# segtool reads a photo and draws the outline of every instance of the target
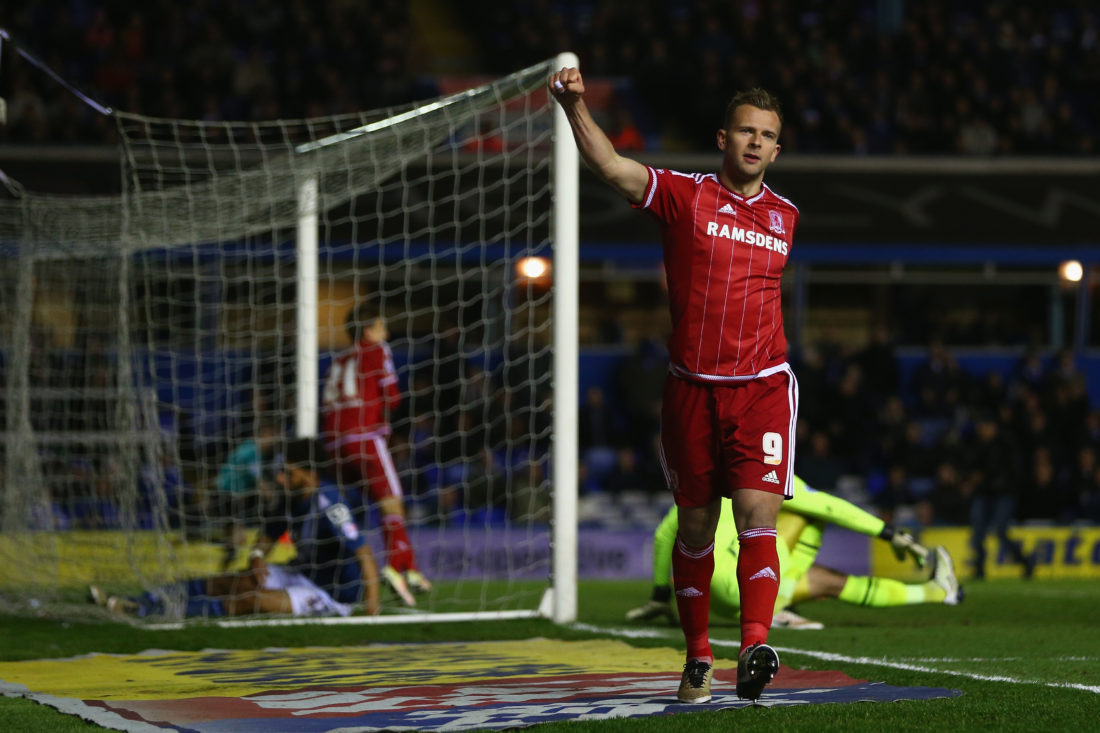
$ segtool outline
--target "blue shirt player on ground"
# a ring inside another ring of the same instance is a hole
[[[314,440],[303,438],[287,442],[275,481],[281,492],[265,509],[261,529],[251,553],[249,571],[178,582],[132,598],[109,596],[97,586],[89,588],[90,600],[111,610],[143,617],[170,613],[171,599],[181,599],[180,615],[192,617],[236,616],[257,613],[278,613],[298,615],[349,615],[360,602],[367,614],[376,615],[380,611],[379,576],[372,552],[338,488],[323,480],[317,468],[317,458],[326,454]],[[267,565],[266,558],[281,535],[289,533],[297,554],[287,566]],[[352,488],[348,501],[358,501]]]
[[[346,604],[363,603],[366,613],[373,615],[380,611],[379,574],[372,552],[360,527],[356,523],[344,497],[336,486],[323,480],[317,468],[317,461],[327,455],[313,439],[299,438],[288,442],[283,455],[283,463],[277,479],[283,490],[282,497],[265,514],[257,541],[250,554],[252,568],[262,579],[266,570],[266,557],[282,533],[289,532],[297,554],[288,566],[299,571],[338,602]],[[353,503],[359,497],[349,497]]]

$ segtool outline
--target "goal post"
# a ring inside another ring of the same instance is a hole
[[[579,351],[577,326],[579,318],[579,156],[564,109],[554,105],[554,203],[553,214],[555,286],[554,313],[554,433],[555,437],[554,472],[557,482],[554,493],[554,552],[553,619],[561,624],[575,620],[577,611],[577,506],[578,502],[577,467],[579,463],[577,436],[579,397],[578,375]],[[562,53],[555,60],[555,69],[580,66],[577,57],[571,53]]]
[[[3,256],[0,336],[6,389],[0,587],[0,607],[25,609],[44,604],[79,614],[88,583],[125,596],[155,595],[162,602],[153,623],[180,621],[190,600],[179,581],[242,568],[271,492],[270,471],[287,440],[324,430],[320,390],[334,357],[349,345],[343,324],[357,302],[368,296],[378,301],[391,325],[390,344],[403,398],[391,417],[390,451],[403,488],[410,537],[421,568],[436,586],[410,610],[388,597],[381,617],[352,616],[350,624],[548,616],[563,623],[576,617],[578,158],[568,125],[544,88],[550,71],[578,62],[565,55],[468,89],[461,80],[441,80],[442,97],[402,107],[297,121],[215,122],[163,119],[118,111],[123,195],[76,199],[28,194],[0,205]],[[251,440],[257,453],[239,494],[225,471],[236,451]],[[94,352],[101,372],[35,372],[35,357],[82,364]],[[368,538],[381,565],[384,556],[376,507],[367,506]],[[528,257],[553,258],[549,278],[520,273],[519,262]],[[77,431],[73,426],[93,402],[111,416]],[[275,559],[295,560],[286,542],[278,544]],[[232,623],[290,623],[256,615]]]

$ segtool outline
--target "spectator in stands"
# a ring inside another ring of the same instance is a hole
[[[668,365],[668,358],[663,348],[653,340],[644,338],[638,341],[632,354],[623,358],[616,371],[615,383],[618,387],[617,402],[625,408],[626,430],[630,444],[640,450],[649,450],[652,438],[659,430],[661,402]]]
[[[836,486],[839,478],[845,471],[845,462],[833,449],[829,433],[821,429],[811,431],[808,443],[800,443],[808,446],[808,450],[804,449],[797,452],[795,460],[795,472],[813,486]]]
[[[621,495],[625,493],[640,493],[653,495],[664,490],[664,476],[652,450],[646,451],[643,457],[633,447],[625,446],[618,449],[615,453],[616,460],[610,472],[603,480],[604,490],[613,495]]]
[[[1070,350],[1062,350],[1045,377],[1043,397],[1045,398],[1046,410],[1060,444],[1066,447],[1067,455],[1062,456],[1063,462],[1069,463],[1073,461],[1072,450],[1082,444],[1084,431],[1090,409],[1085,375],[1077,368],[1075,354]]]
[[[582,454],[594,448],[610,448],[616,444],[621,436],[622,425],[615,410],[607,403],[603,388],[597,385],[590,385],[586,390],[578,415],[578,446]]]
[[[821,351],[812,344],[802,351],[795,370],[800,387],[799,420],[808,422],[808,427],[824,428],[829,420],[828,399],[832,387],[826,365]]]
[[[646,149],[645,140],[629,112],[624,107],[618,107],[614,110],[615,114],[613,124],[608,127],[608,136],[615,148],[621,151],[640,151]]]
[[[439,468],[435,461],[434,450],[425,449],[425,443],[431,445],[432,437],[430,432],[421,432],[421,427],[411,426],[409,430],[395,431],[391,438],[390,449],[395,469],[400,479],[406,503],[407,516],[410,523],[417,524],[437,521],[439,514]],[[424,417],[421,421],[428,420],[430,425],[430,418]]]
[[[1026,402],[1022,407],[1022,412],[1017,418],[1018,433],[1017,440],[1023,445],[1036,448],[1042,447],[1047,449],[1051,454],[1056,456],[1060,464],[1063,460],[1064,447],[1060,442],[1054,426],[1051,425],[1046,409],[1038,395],[1029,394]]]
[[[1046,378],[1046,368],[1040,352],[1035,346],[1028,348],[1013,369],[1010,387],[1018,396],[1024,389],[1037,394],[1042,392]]]
[[[905,437],[898,459],[905,468],[908,482],[907,487],[907,496],[911,499],[920,499],[927,495],[931,490],[938,461],[938,450],[932,447],[932,441],[927,438],[920,422],[912,421],[906,426]]]
[[[1022,489],[1020,478],[1021,465],[1018,459],[1018,446],[1014,444],[994,414],[984,413],[977,417],[975,427],[975,439],[969,450],[970,459],[967,480],[971,485],[972,502],[971,509],[971,531],[970,542],[973,553],[974,577],[980,579],[985,577],[987,558],[985,544],[986,538],[991,532],[1011,561],[1022,566],[1025,577],[1030,577],[1034,569],[1034,558],[1024,555],[1020,542],[1008,536],[1010,525],[1015,518]]]
[[[870,339],[864,348],[857,354],[856,359],[861,368],[867,395],[873,409],[878,409],[890,397],[899,393],[900,385],[900,366],[889,330],[883,324],[872,328]]]
[[[888,398],[882,408],[876,416],[874,432],[870,440],[875,444],[874,465],[880,468],[896,461],[903,451],[907,433],[911,418],[907,412],[900,393]]]
[[[966,526],[970,521],[972,483],[964,482],[955,463],[950,461],[943,461],[936,468],[935,480],[929,495],[918,501],[917,512],[921,525],[926,526],[946,525],[951,526]]]
[[[1100,523],[1100,466],[1098,466],[1089,477],[1082,476],[1078,482],[1073,487],[1077,504],[1073,517],[1074,521],[1085,521],[1095,523]]]
[[[1048,446],[1038,445],[1034,450],[1026,464],[1027,469],[1022,481],[1024,488],[1021,494],[1021,515],[1030,519],[1037,519],[1050,522],[1067,520],[1073,508],[1073,502],[1063,472],[1056,463]]]
[[[848,461],[862,470],[869,465],[873,451],[873,443],[866,438],[871,432],[875,415],[873,402],[865,388],[862,369],[856,361],[850,359],[841,371],[841,377],[829,394],[829,430],[833,449],[837,454],[846,456]],[[835,485],[835,483],[818,485]]]
[[[871,10],[873,24],[850,21],[867,9],[848,0],[790,20],[787,5],[748,3],[732,16],[709,4],[658,3],[641,11],[635,5],[578,6],[474,0],[466,5],[464,32],[481,55],[466,62],[478,73],[509,73],[570,47],[585,57],[590,76],[629,77],[660,128],[677,138],[680,146],[710,149],[711,139],[692,139],[704,88],[730,88],[732,79],[773,89],[803,113],[786,121],[784,147],[789,152],[950,154],[959,149],[975,155],[1020,154],[1093,155],[1100,113],[1088,70],[1097,67],[1100,47],[1095,41],[1100,9],[1089,3],[1016,4],[1005,10],[999,5],[932,2],[902,4],[899,21]],[[278,118],[373,109],[410,101],[418,91],[418,61],[429,60],[434,38],[420,36],[406,3],[250,3],[245,11],[232,4],[207,4],[197,11],[159,2],[153,10],[117,4],[62,13],[45,0],[26,0],[5,24],[15,39],[51,62],[67,80],[120,109],[157,116],[201,118],[206,93],[223,100],[226,114]],[[41,76],[30,94],[11,95],[20,123],[0,128],[0,136],[11,142],[104,141],[114,127],[84,122],[72,126],[72,107],[52,103],[67,93]],[[263,53],[271,78],[280,79],[280,94],[274,98],[261,70],[233,74],[254,53]],[[1027,43],[990,43],[993,37],[1027,37]],[[346,69],[370,70],[361,81],[349,80]],[[766,54],[776,59],[764,68],[750,62]],[[150,26],[143,18],[154,10],[162,21]],[[16,59],[13,70],[28,68]]]
[[[927,360],[918,367],[913,374],[910,389],[916,400],[915,409],[919,417],[949,420],[953,418],[966,392],[966,375],[961,371],[955,358],[946,348],[942,340],[935,339],[929,344]]]
[[[603,388],[592,384],[585,392],[585,397],[578,414],[578,447],[581,458],[587,467],[590,477],[598,484],[614,468],[616,461],[616,448],[625,442],[625,420],[621,419],[621,411],[616,409],[606,401]]]
[[[1071,521],[1079,519],[1096,522],[1100,517],[1100,465],[1097,448],[1086,443],[1079,451],[1067,479],[1067,505],[1062,520]]]
[[[969,401],[971,409],[989,412],[996,412],[1000,410],[1001,406],[1007,404],[1009,400],[1008,390],[1003,375],[995,369],[990,369],[985,373],[984,377],[974,382]]]
[[[512,473],[511,486],[508,497],[509,517],[514,525],[525,526],[531,523],[548,523],[552,516],[553,501],[544,466],[544,461],[538,459],[534,456],[528,456],[524,461],[520,462]]]

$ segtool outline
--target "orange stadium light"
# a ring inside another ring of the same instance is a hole
[[[1081,281],[1084,274],[1084,270],[1082,264],[1076,260],[1067,260],[1060,264],[1058,270],[1058,274],[1061,280],[1066,283],[1077,283]]]
[[[542,282],[549,280],[551,269],[551,264],[549,260],[543,257],[531,256],[518,260],[515,267],[518,278],[522,280]]]

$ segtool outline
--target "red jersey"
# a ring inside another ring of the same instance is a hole
[[[639,208],[651,212],[661,225],[673,331],[669,343],[671,370],[683,376],[710,382],[767,375],[786,362],[786,344],[780,300],[780,281],[800,214],[796,206],[764,185],[759,194],[747,199],[726,188],[715,174],[688,174],[649,167],[650,180]]]
[[[397,377],[390,348],[384,343],[361,342],[337,355],[328,372],[323,393],[323,406],[326,434],[336,448],[346,442],[390,433],[385,412],[400,403]]]

